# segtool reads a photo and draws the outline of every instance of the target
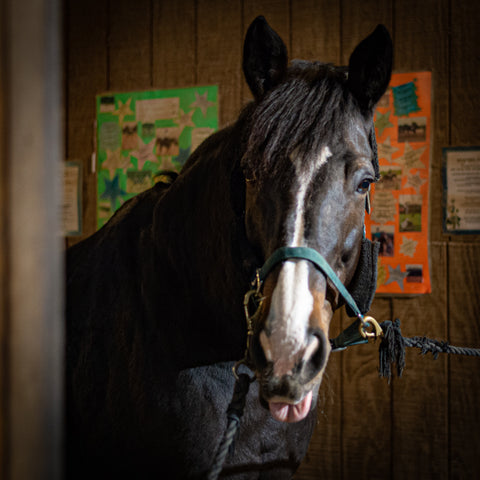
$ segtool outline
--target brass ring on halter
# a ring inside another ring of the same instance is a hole
[[[363,338],[369,339],[372,338],[377,338],[383,336],[383,331],[381,327],[377,321],[371,316],[361,318],[361,322],[359,325],[359,331]],[[370,328],[373,327],[374,331],[368,331],[367,328]]]

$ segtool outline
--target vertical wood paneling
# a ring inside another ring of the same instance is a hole
[[[196,82],[196,40],[195,35],[196,29],[195,0],[179,0],[174,2],[153,2],[153,87],[157,89],[166,88],[186,87],[193,86]]]
[[[241,0],[198,0],[197,5],[197,74],[196,79],[198,84],[219,84],[220,107],[219,112],[219,126],[223,127],[236,119],[240,111],[241,65],[242,37]]]
[[[393,403],[392,446],[394,454],[394,478],[431,478],[444,479],[448,478],[448,398],[447,357],[441,356],[435,361],[431,355],[425,356],[419,354],[419,349],[407,349],[406,368],[402,377],[393,380]],[[432,244],[429,251],[434,261],[436,274],[433,278],[431,295],[424,295],[413,298],[394,299],[393,306],[394,317],[401,320],[402,332],[405,337],[420,335],[438,339],[447,339],[446,317],[447,293],[447,248],[445,244]]]
[[[131,0],[117,0],[109,3],[109,30],[108,47],[109,75],[108,90],[113,91],[118,91],[134,89],[139,90],[151,87],[152,79],[152,53],[151,49],[152,29],[152,14],[150,10],[151,0],[136,0],[133,9]]]
[[[296,58],[313,61],[319,61],[338,65],[340,61],[340,0],[333,1],[325,0],[295,0],[291,13],[291,58]]]
[[[422,477],[448,478],[448,394],[447,359],[443,356],[435,362],[429,357],[418,356],[418,351],[410,351],[407,355],[407,368],[403,378],[394,381],[393,416],[393,450],[397,453],[395,458],[394,473],[397,478]],[[431,136],[430,201],[429,235],[431,242],[442,240],[442,207],[441,148],[448,140],[448,37],[441,32],[447,32],[448,20],[448,2],[404,0],[395,7],[395,42],[394,46],[395,68],[400,71],[432,70],[432,87],[433,91]],[[422,335],[445,340],[447,333],[447,321],[446,300],[447,292],[446,247],[442,244],[430,244],[432,293],[428,295],[394,300],[394,317],[401,319],[403,332],[405,336]],[[428,384],[428,389],[419,390],[419,386]]]
[[[478,27],[480,20],[480,2],[464,1],[451,2],[450,38],[450,142],[451,146],[462,145],[480,145],[480,133],[478,127],[479,112],[478,107],[480,64],[479,48],[480,42],[480,33]],[[476,359],[464,357],[451,356],[449,360],[450,386],[449,394],[450,406],[450,479],[480,478],[480,457],[478,453],[478,443],[480,427],[479,399],[480,395],[480,362]],[[480,283],[480,236],[467,235],[454,237],[455,243],[450,243],[448,250],[448,260],[449,340],[453,345],[480,346],[480,331],[478,319],[480,304],[477,288]],[[465,242],[476,242],[468,245],[461,245]]]
[[[67,79],[66,92],[66,158],[82,162],[83,168],[83,235],[79,237],[70,237],[69,245],[77,242],[93,233],[96,229],[96,175],[91,170],[91,155],[94,149],[93,140],[93,123],[95,119],[95,95],[107,90],[108,83],[107,78],[107,50],[106,43],[108,30],[107,5],[107,0],[87,0],[80,2],[73,0],[66,0],[66,46],[67,54],[66,75]]]
[[[457,146],[461,145],[470,146],[480,146],[480,131],[478,127],[479,111],[479,102],[480,54],[479,56],[480,32],[478,26],[480,22],[480,2],[471,0],[450,1],[451,15],[449,28],[450,48],[449,58],[450,69],[450,146]],[[480,242],[480,235],[457,235],[453,237],[455,242]]]
[[[391,446],[391,389],[387,382],[378,378],[378,359],[377,346],[367,345],[352,348],[344,354],[343,387],[343,467],[345,479],[362,478],[376,478],[381,479],[390,478],[392,465]],[[341,63],[347,65],[349,58],[356,45],[374,30],[379,23],[384,24],[392,33],[392,4],[391,0],[375,1],[371,0],[360,2],[344,0],[341,4]],[[391,300],[378,298],[373,302],[371,314],[380,321],[391,319]]]
[[[478,450],[478,444],[480,428],[480,411],[479,407],[480,389],[480,362],[477,357],[452,356],[450,358],[450,440],[451,478],[458,480],[468,478],[480,478],[480,456]],[[480,323],[478,319],[480,308],[480,297],[476,291],[480,282],[480,244],[450,244],[448,251],[449,282],[448,287],[450,344],[454,345],[480,347]]]

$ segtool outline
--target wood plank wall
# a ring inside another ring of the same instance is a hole
[[[93,140],[94,95],[103,91],[177,87],[214,83],[220,86],[220,124],[224,126],[235,119],[242,105],[251,98],[240,69],[244,33],[256,14],[263,14],[286,42],[291,58],[315,59],[345,64],[354,46],[380,22],[388,27],[395,41],[395,71],[431,70],[433,74],[433,130],[430,210],[430,247],[433,294],[412,298],[377,298],[371,311],[380,320],[400,317],[405,336],[423,335],[450,340],[453,345],[480,346],[479,298],[480,270],[480,236],[447,236],[442,233],[441,148],[447,146],[480,145],[478,124],[480,60],[480,2],[472,0],[287,0],[178,0],[174,2],[149,0],[65,0],[66,108],[66,158],[81,160],[85,164],[84,219],[85,236],[95,229],[95,175],[89,172]],[[332,356],[320,397],[318,425],[308,454],[296,478],[301,479],[388,479],[426,478],[447,479],[480,478],[480,456],[477,451],[480,437],[480,359],[421,356],[415,351],[407,352],[407,367],[403,378],[388,383],[377,378],[377,349],[372,344]],[[332,330],[334,334],[347,321],[341,313],[336,313]]]

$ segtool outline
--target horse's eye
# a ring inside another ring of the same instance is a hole
[[[363,179],[360,183],[357,188],[357,192],[363,194],[364,194],[368,191],[369,187],[372,182],[370,179]]]

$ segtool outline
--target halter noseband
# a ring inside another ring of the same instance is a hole
[[[322,255],[312,248],[306,247],[281,247],[274,252],[257,272],[256,276],[252,283],[252,287],[256,287],[259,280],[261,285],[268,275],[278,264],[290,259],[303,259],[311,262],[314,266],[325,274],[329,278],[355,314],[356,317],[363,316],[351,295]]]

